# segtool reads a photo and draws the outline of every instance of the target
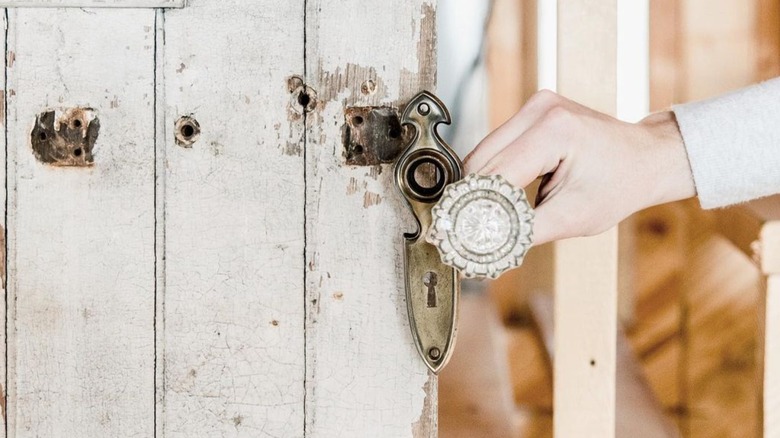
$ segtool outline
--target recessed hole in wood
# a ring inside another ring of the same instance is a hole
[[[33,153],[37,160],[48,165],[63,166],[86,167],[90,166],[94,163],[93,149],[99,133],[100,125],[95,109],[75,107],[63,109],[42,111],[37,117],[30,136]]]
[[[367,166],[393,162],[403,150],[404,145],[408,143],[408,131],[401,126],[397,111],[390,107],[350,107],[345,110],[345,123],[343,127],[343,134],[344,156],[348,165]]]
[[[193,116],[182,116],[176,121],[174,130],[175,134],[176,144],[189,149],[199,138],[201,130],[199,123]]]

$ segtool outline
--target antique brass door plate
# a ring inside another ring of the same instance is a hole
[[[425,240],[432,224],[432,208],[444,192],[445,187],[461,178],[462,164],[455,154],[436,132],[436,126],[440,123],[451,123],[449,112],[441,101],[431,93],[423,91],[409,102],[401,118],[401,123],[412,127],[415,131],[413,139],[397,161],[395,169],[395,183],[409,205],[418,223],[418,231],[405,234],[405,278],[407,306],[412,333],[418,350],[428,368],[436,374],[444,367],[450,358],[455,341],[460,284],[457,270],[443,263],[437,247]]]

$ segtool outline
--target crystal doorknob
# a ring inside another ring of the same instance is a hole
[[[427,241],[437,247],[444,263],[457,269],[467,277],[483,277],[496,278],[506,271],[519,266],[532,243],[534,213],[523,190],[515,187],[499,175],[483,176],[472,174],[461,180],[449,185],[432,210],[432,224],[426,237]]]

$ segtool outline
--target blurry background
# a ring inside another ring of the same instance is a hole
[[[642,211],[621,225],[620,307],[623,330],[619,340],[618,437],[757,437],[760,370],[756,367],[760,276],[754,264],[714,232],[713,212],[701,212],[696,201],[684,201]],[[552,376],[545,342],[550,343],[550,303],[552,246],[534,248],[523,266],[494,282],[465,283],[456,351],[440,380],[440,437],[552,437]],[[706,98],[780,75],[780,0],[619,0],[618,117],[636,122],[649,112],[663,110],[673,104]],[[445,0],[439,2],[439,94],[450,107],[455,122],[444,134],[462,158],[481,138],[516,112],[525,100],[539,88],[555,88],[555,0]]]

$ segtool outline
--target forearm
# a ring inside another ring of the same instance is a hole
[[[778,78],[713,99],[673,107],[685,145],[699,200],[703,208],[714,208],[746,201],[780,192],[780,78]]]

